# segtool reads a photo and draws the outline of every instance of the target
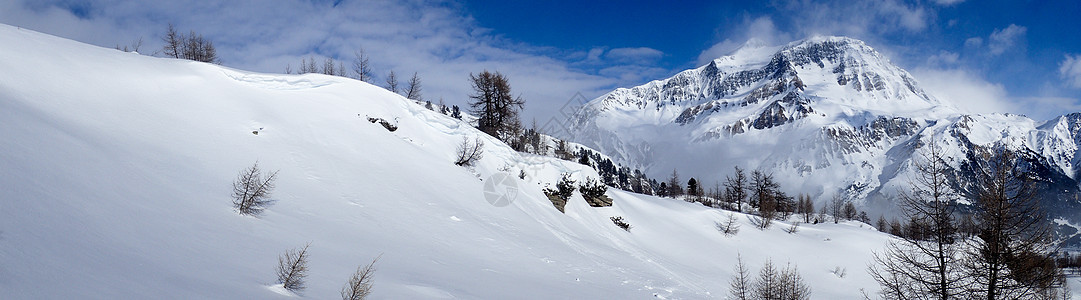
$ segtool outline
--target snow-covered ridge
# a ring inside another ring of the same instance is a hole
[[[810,193],[822,201],[836,194],[863,202],[872,211],[888,213],[893,209],[889,199],[908,183],[912,155],[932,141],[943,147],[956,164],[959,188],[963,188],[967,168],[983,149],[1002,146],[1025,155],[1034,171],[1040,173],[1047,208],[1081,225],[1081,203],[1078,199],[1078,148],[1081,117],[1074,113],[1043,122],[1012,114],[979,115],[962,111],[924,91],[916,78],[862,41],[844,37],[818,36],[780,46],[765,46],[754,41],[703,66],[636,87],[617,89],[590,102],[575,117],[569,138],[606,153],[625,165],[640,165],[651,177],[664,177],[675,169],[685,176],[691,176],[710,184],[723,179],[735,166],[772,172],[791,193]]]

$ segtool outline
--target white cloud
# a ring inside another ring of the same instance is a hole
[[[973,37],[965,40],[964,45],[967,47],[977,48],[982,46],[984,40],[980,37]]]
[[[590,61],[599,61],[605,50],[604,48],[596,47],[597,48],[593,48],[588,52],[586,60]]]
[[[992,55],[998,55],[1003,53],[1008,50],[1012,49],[1019,44],[1023,42],[1027,29],[1026,27],[1013,24],[1010,24],[1007,28],[1001,29],[997,29],[989,36],[988,43],[989,50]]]
[[[939,5],[946,6],[950,6],[958,4],[963,2],[966,0],[933,0],[933,2]]]
[[[324,1],[287,1],[271,5],[258,1],[203,1],[189,0],[167,1],[138,1],[102,0],[87,3],[88,14],[82,17],[49,2],[0,1],[0,22],[107,47],[128,43],[140,37],[144,39],[143,53],[149,54],[162,46],[158,38],[168,23],[173,23],[182,31],[193,30],[214,41],[225,65],[246,70],[281,73],[289,63],[295,68],[301,57],[315,56],[318,60],[326,56],[349,60],[355,48],[363,47],[370,58],[378,78],[392,70],[400,74],[420,73],[425,97],[433,101],[443,97],[448,104],[463,105],[470,91],[467,75],[485,70],[497,70],[508,76],[514,92],[527,100],[524,118],[556,116],[555,111],[578,91],[587,97],[595,97],[619,85],[634,83],[600,74],[599,65],[594,72],[579,70],[559,54],[546,55],[550,49],[519,44],[492,35],[453,5],[423,1],[402,1],[392,0],[328,2]],[[648,60],[660,56],[659,51],[647,48],[611,50],[608,55],[622,59]],[[588,52],[592,58],[602,59],[603,47]]]
[[[926,63],[931,66],[938,65],[953,65],[958,63],[960,57],[958,53],[943,50],[938,54],[929,56]]]
[[[1001,84],[991,83],[964,70],[958,69],[930,69],[920,68],[912,72],[919,82],[920,86],[940,100],[952,104],[964,112],[971,113],[978,113],[1007,112],[1016,113],[1018,108],[1009,98],[1006,90]]]
[[[696,61],[696,65],[703,65],[717,58],[731,53],[746,43],[741,41],[756,40],[767,45],[775,45],[790,42],[794,38],[789,34],[781,32],[775,26],[771,18],[767,17],[759,17],[754,19],[744,18],[743,23],[744,30],[738,34],[713,45],[700,53]]]
[[[1018,105],[1024,107],[1023,114],[1035,120],[1046,120],[1069,113],[1081,112],[1081,99],[1062,97],[1019,97],[1011,99]]]
[[[607,67],[600,70],[599,73],[604,76],[618,79],[623,82],[646,82],[662,78],[668,71],[662,68],[638,65],[614,65],[616,66]]]
[[[1064,59],[1060,64],[1059,72],[1061,77],[1066,81],[1066,85],[1075,88],[1081,88],[1081,54],[1074,56],[1067,54]]]
[[[804,36],[816,34],[842,35],[865,39],[889,33],[902,32],[914,33],[923,31],[927,29],[934,13],[921,6],[908,4],[903,1],[894,0],[874,1],[811,1],[789,0],[778,2],[778,9],[792,20],[792,27],[798,30],[797,34]]]
[[[636,63],[643,64],[655,61],[663,56],[663,52],[658,50],[646,47],[639,47],[635,48],[617,48],[609,50],[605,55],[605,58],[612,60],[618,63]]]
[[[970,113],[1011,113],[1025,115],[1035,120],[1045,120],[1068,113],[1081,111],[1081,99],[1049,96],[1024,97],[1012,96],[1002,84],[989,82],[969,71],[962,69],[951,69],[919,68],[912,72],[919,82],[920,86],[940,100],[953,105],[963,112]]]
[[[719,57],[730,54],[743,44],[735,42],[730,39],[726,39],[713,45],[700,53],[696,60],[696,65],[703,65]]]

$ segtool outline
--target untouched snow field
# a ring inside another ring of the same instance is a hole
[[[755,273],[766,259],[797,266],[817,299],[859,298],[861,288],[872,294],[878,288],[865,271],[872,253],[890,238],[861,223],[803,225],[796,234],[785,234],[783,221],[764,231],[756,230],[742,214],[740,234],[728,238],[714,228],[729,213],[684,202],[609,190],[615,206],[591,209],[577,192],[562,215],[544,196],[540,189],[566,171],[580,180],[598,174],[575,163],[520,154],[459,121],[428,110],[378,87],[349,79],[319,75],[280,75],[251,73],[203,63],[151,57],[91,46],[0,24],[0,135],[0,299],[281,299],[288,298],[333,299],[355,269],[380,255],[372,299],[564,299],[725,298],[738,252]],[[276,201],[259,217],[240,216],[230,205],[231,184],[238,172],[256,162],[265,170],[281,170],[272,198]],[[276,287],[275,270],[278,254],[311,243],[308,288],[296,295]],[[495,207],[484,199],[484,179],[503,170],[515,175],[527,171],[513,204]],[[453,165],[455,148],[463,137],[485,139],[485,156],[473,169]],[[394,133],[367,121],[368,117],[384,118],[400,126]],[[628,233],[611,224],[610,216],[622,216],[634,227]]]

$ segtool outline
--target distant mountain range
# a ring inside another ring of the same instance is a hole
[[[635,87],[618,89],[589,102],[570,119],[569,139],[606,153],[620,164],[641,168],[651,177],[663,179],[677,169],[684,178],[695,177],[708,186],[725,178],[735,166],[772,172],[788,193],[807,193],[822,201],[837,195],[860,202],[870,211],[889,215],[896,209],[890,199],[909,186],[914,155],[931,142],[942,148],[952,169],[951,182],[960,192],[970,190],[974,175],[971,169],[981,161],[979,152],[1000,146],[1023,157],[1020,167],[1035,173],[1041,179],[1036,185],[1045,208],[1059,226],[1059,233],[1073,245],[1081,244],[1077,224],[1081,224],[1081,204],[1078,187],[1081,114],[1069,114],[1041,122],[1014,114],[975,114],[963,111],[921,89],[919,81],[860,40],[843,37],[814,37],[781,46],[767,46],[752,40],[729,55],[714,60],[705,65]]]

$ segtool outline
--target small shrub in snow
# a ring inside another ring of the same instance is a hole
[[[471,144],[467,138],[463,137],[462,140],[457,149],[457,156],[455,164],[459,166],[472,166],[477,160],[482,159],[484,143],[480,138],[476,138]]]
[[[797,222],[793,222],[790,227],[786,228],[785,231],[786,233],[793,234],[799,231],[799,223]]]
[[[591,199],[599,198],[605,196],[608,187],[596,179],[588,178],[579,188],[579,190],[582,194],[584,198]]]
[[[310,244],[299,250],[295,249],[289,250],[279,256],[279,263],[277,273],[278,281],[285,289],[296,292],[305,288],[305,279],[308,269],[308,259],[307,250]]]
[[[761,216],[755,216],[751,215],[753,216],[749,216],[751,222],[755,227],[756,228],[762,230],[768,229],[771,225],[772,223],[772,219],[760,217]]]
[[[740,227],[739,223],[737,221],[735,214],[728,213],[725,221],[716,223],[717,229],[721,232],[727,236],[732,236],[738,234]]]
[[[587,180],[578,188],[586,202],[588,203],[593,207],[603,207],[612,205],[612,200],[605,195],[608,187],[601,182],[592,178],[587,178]]]
[[[386,129],[391,132],[395,132],[398,128],[397,126],[384,119],[380,118],[370,117],[367,119],[372,123],[376,123],[380,124]]]
[[[847,274],[847,268],[843,268],[839,266],[836,266],[834,270],[833,270],[830,272],[834,274],[839,278],[845,278]]]
[[[374,266],[378,259],[378,257],[367,265],[362,267],[358,267],[357,271],[352,276],[340,292],[343,300],[361,300],[366,298],[371,293],[373,285],[372,281],[374,276],[375,269]]]
[[[570,178],[569,174],[563,173],[561,179],[556,185],[556,189],[544,188],[543,191],[548,198],[560,212],[564,212],[565,205],[574,192],[576,182]]]
[[[549,188],[544,189],[545,194],[550,197],[550,198],[554,196],[566,201],[573,195],[574,188],[576,181],[571,179],[570,180],[570,175],[566,173],[563,173],[561,179],[556,185],[557,189],[554,190]]]
[[[460,109],[457,105],[453,105],[451,111],[451,117],[455,118],[460,120],[462,118],[461,114]]]
[[[622,216],[614,216],[609,218],[613,221],[613,223],[622,229],[629,232],[632,227],[633,226],[628,223],[624,221]]]
[[[264,172],[260,170],[257,162],[250,167],[243,170],[233,184],[233,205],[241,214],[248,215],[258,215],[270,202],[269,197],[274,185],[276,178],[277,171],[271,172]]]

